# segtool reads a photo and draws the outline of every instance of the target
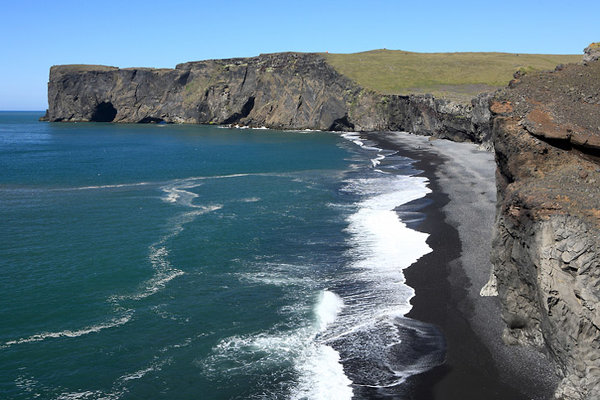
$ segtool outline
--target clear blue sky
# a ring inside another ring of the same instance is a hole
[[[49,67],[56,64],[102,64],[118,66],[174,67],[177,63],[195,60],[249,56],[278,51],[331,52],[348,53],[383,48],[423,52],[496,51],[529,53],[579,54],[586,45],[593,41],[600,41],[600,0],[493,1],[383,0],[344,1],[310,0],[295,1],[245,0],[186,1],[182,0],[160,1],[148,0],[56,1],[3,0],[0,34],[4,43],[0,65],[0,110],[41,110],[47,107],[46,89]]]

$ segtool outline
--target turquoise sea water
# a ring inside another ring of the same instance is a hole
[[[11,399],[223,399],[246,398],[346,399],[357,393],[358,386],[393,386],[420,369],[393,354],[413,290],[404,284],[402,270],[431,249],[425,244],[426,235],[407,228],[392,209],[427,194],[426,179],[416,176],[410,159],[373,147],[356,136],[322,132],[285,132],[205,126],[38,123],[39,113],[0,113],[0,121],[0,397]]]

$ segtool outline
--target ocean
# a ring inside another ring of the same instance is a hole
[[[421,328],[406,317],[414,291],[404,283],[403,270],[430,251],[425,235],[412,227],[395,208],[426,196],[428,181],[413,167],[414,161],[350,133],[280,131],[191,125],[83,123],[39,123],[40,112],[0,112],[0,390],[1,399],[344,399],[361,398],[361,388],[400,387],[407,377],[426,369],[419,354],[403,351]]]

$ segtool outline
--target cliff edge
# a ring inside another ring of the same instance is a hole
[[[256,57],[192,62],[177,65],[175,69],[119,68],[106,66],[74,65],[53,66],[50,71],[48,90],[49,108],[44,120],[69,122],[82,121],[137,123],[165,122],[171,123],[232,124],[279,129],[309,129],[351,131],[372,131],[395,130],[490,145],[489,113],[486,94],[476,97],[469,105],[432,97],[428,95],[400,95],[382,94],[362,87],[333,68],[322,55],[314,53],[275,53]]]
[[[496,228],[494,235],[492,261],[506,324],[505,341],[512,344],[529,344],[545,350],[559,365],[564,378],[556,393],[558,399],[600,399],[600,86],[600,63],[597,56],[597,46],[593,45],[586,49],[585,63],[558,66],[554,72],[534,73],[516,77],[507,88],[497,93],[491,102],[493,121],[493,137],[496,155],[498,196]]]

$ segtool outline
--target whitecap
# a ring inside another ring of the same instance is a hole
[[[315,308],[316,321],[316,325],[319,332],[324,331],[335,319],[344,306],[342,298],[331,291],[325,290],[320,293],[318,302]]]
[[[337,352],[319,339],[319,334],[331,324],[344,306],[340,297],[331,291],[320,291],[313,309],[314,321],[310,324],[291,331],[272,333],[262,332],[254,335],[234,336],[221,340],[213,349],[213,354],[199,363],[206,375],[237,374],[241,375],[257,373],[265,368],[287,364],[291,364],[298,375],[297,383],[291,390],[290,399],[352,399],[351,381],[346,377]]]

